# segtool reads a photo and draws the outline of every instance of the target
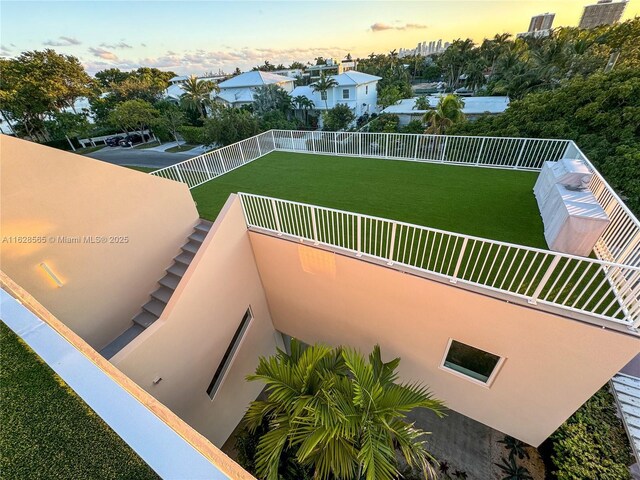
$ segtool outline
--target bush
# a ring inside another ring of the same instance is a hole
[[[185,141],[190,144],[200,144],[204,142],[204,127],[184,126],[178,127],[178,131]]]
[[[401,128],[401,133],[405,133],[420,134],[424,133],[425,129],[425,127],[421,121],[419,120],[413,120],[408,123],[408,124]]]
[[[632,462],[631,452],[625,430],[617,416],[613,396],[604,386],[549,438],[552,450],[552,462],[555,469],[552,473],[560,480],[596,479],[603,480],[621,480],[630,478],[628,467]]]
[[[339,104],[323,113],[323,129],[326,131],[339,131],[347,129],[354,120],[355,116],[354,112],[347,105]]]
[[[376,119],[369,124],[369,132],[397,133],[399,128],[399,117],[394,114],[382,113],[384,114],[379,115]],[[424,129],[421,131],[424,132]]]

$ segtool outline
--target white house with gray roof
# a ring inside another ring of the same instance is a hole
[[[330,109],[339,104],[344,104],[350,107],[358,118],[365,113],[375,113],[377,109],[377,82],[382,78],[377,76],[355,71],[349,71],[338,75],[334,75],[330,77],[337,82],[337,86],[330,89],[326,93],[316,92],[313,89],[313,85],[296,87],[291,93],[291,97],[302,96],[306,97],[314,102],[314,110],[321,110]]]
[[[288,93],[293,92],[295,79],[288,77],[267,72],[257,71],[249,71],[241,74],[224,81],[218,84],[219,92],[212,92],[212,99],[222,102],[230,106],[237,107],[250,104],[254,101],[254,94],[257,88],[268,85],[277,85],[282,88]]]

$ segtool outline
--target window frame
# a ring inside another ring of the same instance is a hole
[[[327,101],[328,99],[328,92],[326,91],[321,91],[320,94],[321,94],[320,96],[322,101]]]
[[[350,92],[348,88],[344,89],[342,89],[342,100],[349,100],[350,98]],[[345,98],[345,92],[347,96]]]
[[[450,337],[448,340],[446,347],[439,366],[439,369],[443,370],[460,378],[461,378],[488,389],[492,386],[495,380],[506,360],[506,357],[490,351]],[[448,355],[453,341],[498,357],[498,360],[486,382],[479,380],[447,366],[445,364]]]
[[[368,95],[369,86],[367,85],[365,85],[365,95]]]
[[[206,393],[212,402],[214,400],[221,387],[224,383],[231,368],[253,322],[254,316],[251,306],[249,306],[243,316],[240,323],[236,329],[232,338],[216,369],[212,379],[206,390]]]

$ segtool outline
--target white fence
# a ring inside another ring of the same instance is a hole
[[[637,328],[640,324],[640,268],[636,267],[484,239],[371,216],[244,193],[240,193],[248,227],[347,251],[355,255],[414,269],[447,279],[453,283],[459,282],[518,297],[532,304],[544,304]]]
[[[153,175],[184,183],[193,188],[209,181],[223,174],[236,169],[274,150],[273,137],[269,131],[233,144],[195,157],[150,173]]]
[[[571,141],[567,140],[496,137],[448,136],[440,135],[350,132],[317,132],[278,130],[272,130],[276,150],[292,151],[303,153],[323,154],[443,163],[527,170],[539,170],[545,161],[555,161],[562,158]]]
[[[582,159],[594,171],[590,188],[609,216],[611,222],[595,246],[594,252],[603,263],[601,269],[608,263],[619,267],[607,268],[606,278],[611,288],[622,300],[621,308],[626,309],[627,297],[634,294],[636,309],[640,279],[635,275],[628,275],[623,266],[640,269],[640,223],[576,145],[570,140],[497,137],[475,137],[359,132],[312,132],[304,131],[273,130],[151,173],[154,175],[186,183],[191,189],[276,150],[303,153],[375,158],[534,171],[539,171],[545,161],[556,161],[562,158]],[[629,310],[623,315],[626,320],[638,315],[637,310]],[[476,250],[476,255],[484,255],[484,251]]]

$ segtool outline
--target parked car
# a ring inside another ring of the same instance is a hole
[[[139,133],[133,133],[128,135],[119,141],[119,145],[125,147],[131,147],[144,141],[148,141],[150,137],[146,134],[144,134],[144,139]]]
[[[115,147],[119,145],[120,141],[124,139],[126,137],[118,135],[116,136],[110,137],[106,139],[106,145],[110,146],[111,147]]]

